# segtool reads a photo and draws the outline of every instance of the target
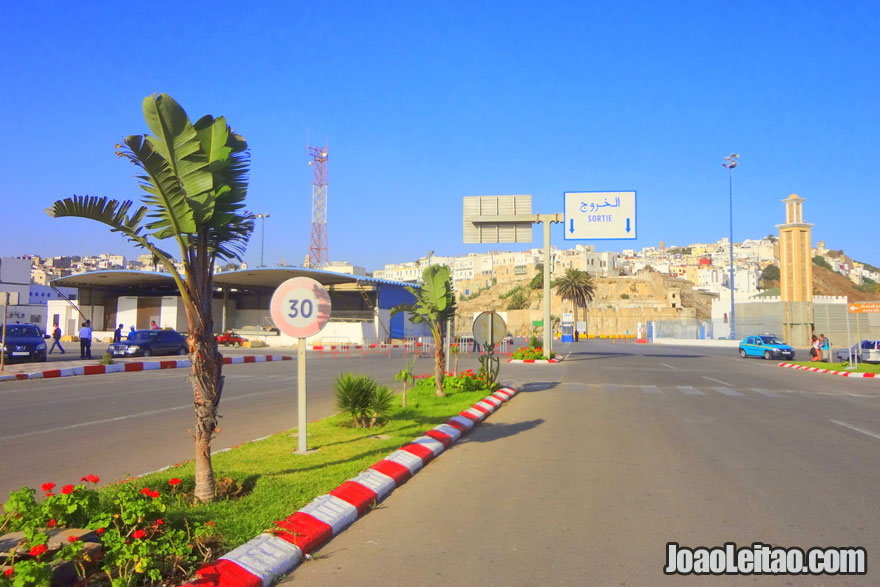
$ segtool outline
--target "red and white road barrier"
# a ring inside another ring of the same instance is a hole
[[[842,371],[799,365],[784,362],[779,364],[779,367],[792,368],[799,370],[804,370],[810,372],[835,375],[852,378],[874,378],[880,380],[875,373],[871,373],[847,371]]]
[[[0,382],[33,379],[45,379],[72,376],[91,375],[170,369],[186,367],[190,367],[192,362],[188,359],[145,362],[134,362],[118,363],[107,365],[86,365],[63,369],[56,369],[30,373],[22,373],[0,376]],[[255,363],[288,360],[292,360],[291,356],[255,355],[248,356],[224,357],[223,364],[234,364]]]
[[[509,359],[507,363],[511,363],[542,364],[556,364],[562,361],[560,359],[555,358],[547,360],[535,359]]]
[[[294,569],[316,549],[343,531],[455,442],[465,433],[515,395],[517,390],[505,387],[499,390],[402,447],[357,476],[345,482],[327,494],[320,496],[292,515],[275,523],[277,529],[272,533],[261,534],[227,554],[216,562],[203,567],[196,572],[196,579],[186,585],[194,587],[267,587]]]

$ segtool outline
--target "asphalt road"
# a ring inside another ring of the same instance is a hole
[[[880,585],[876,559],[880,552],[880,492],[880,386],[877,382],[811,374],[777,367],[775,363],[737,358],[734,351],[588,342],[569,345],[570,358],[558,366],[504,366],[503,379],[524,386],[524,391],[393,494],[385,502],[321,549],[318,557],[300,566],[285,582],[314,585],[674,585],[683,584]],[[693,547],[760,542],[782,546],[864,546],[868,551],[867,577],[688,577],[663,575],[667,541]]]
[[[37,488],[48,480],[60,485],[78,482],[80,477],[91,472],[107,482],[151,471],[193,458],[194,447],[189,431],[193,429],[192,389],[187,380],[189,369],[180,369],[1,383],[0,388],[0,454],[4,455],[0,475],[0,500],[24,485]],[[226,382],[219,412],[221,429],[212,446],[216,451],[297,426],[297,360],[224,366]],[[343,371],[365,372],[385,384],[394,385],[393,375],[403,367],[403,357],[319,358],[311,352],[307,360],[308,421],[334,414],[333,380]],[[416,373],[433,372],[433,359],[418,359]],[[288,348],[280,354],[276,348],[271,354],[295,355]],[[225,348],[224,353],[241,354],[245,352]]]

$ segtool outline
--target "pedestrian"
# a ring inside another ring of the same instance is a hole
[[[820,343],[818,337],[813,334],[812,339],[810,353],[812,361],[819,361],[819,355]]]
[[[122,334],[123,324],[119,324],[114,334],[113,343],[117,343],[121,342],[122,338]]]
[[[53,342],[52,346],[49,352],[51,355],[57,345],[62,355],[66,353],[60,343],[61,331],[57,323],[54,323],[52,332]]]
[[[133,324],[130,328],[128,335],[128,339],[131,339],[135,333],[135,327]]]
[[[155,320],[151,320],[151,329],[154,330],[159,330],[160,328],[158,324],[157,324]]]
[[[830,348],[830,339],[823,334],[821,334],[820,339],[822,341],[821,350],[822,361],[830,361],[831,357]]]
[[[91,353],[92,331],[90,320],[86,320],[83,324],[79,332],[80,343],[81,359],[91,359],[92,357]]]

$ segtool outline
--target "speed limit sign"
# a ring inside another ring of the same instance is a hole
[[[331,304],[329,295],[325,288],[316,280],[305,277],[295,277],[284,282],[275,290],[270,303],[270,312],[272,320],[282,333],[298,338],[306,338],[319,332],[328,323],[331,312]]]

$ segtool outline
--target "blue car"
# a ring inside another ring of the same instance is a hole
[[[783,358],[793,360],[795,356],[795,352],[793,348],[785,343],[774,335],[758,335],[745,338],[739,345],[739,353],[742,358],[753,357],[762,357],[765,359],[776,359]]]

